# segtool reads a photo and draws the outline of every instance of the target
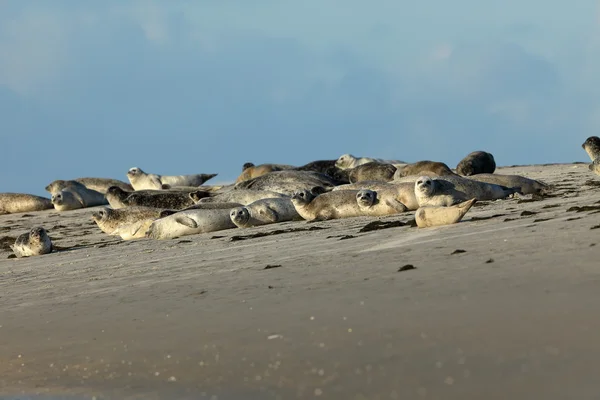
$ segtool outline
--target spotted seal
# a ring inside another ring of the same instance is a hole
[[[270,198],[258,200],[245,206],[237,207],[230,210],[230,218],[235,225],[240,228],[244,228],[301,219],[289,197],[283,198]]]
[[[0,215],[5,214],[29,212],[46,210],[53,208],[51,200],[47,198],[30,194],[14,193],[0,193]]]
[[[491,174],[495,172],[496,164],[492,154],[484,151],[476,151],[469,154],[458,163],[456,169],[457,173],[464,176],[469,176],[484,173]]]
[[[460,222],[464,216],[471,208],[475,203],[477,199],[472,199],[450,206],[430,206],[420,207],[415,214],[415,219],[418,227],[422,228],[429,227],[447,225]]]
[[[17,237],[15,243],[11,247],[17,258],[48,254],[52,252],[53,246],[51,240],[48,235],[46,230],[42,227],[34,227],[28,232],[22,234]]]

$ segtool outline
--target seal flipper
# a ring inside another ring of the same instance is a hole
[[[175,221],[180,224],[187,226],[191,228],[198,228],[198,225],[196,221],[189,217],[185,215],[180,215],[175,218]]]
[[[407,211],[407,207],[402,203],[396,199],[387,199],[384,203],[395,210],[399,213],[402,213]]]
[[[259,213],[260,215],[265,217],[268,221],[274,223],[278,222],[279,218],[279,217],[276,211],[269,207],[265,207],[265,208],[260,210]]]

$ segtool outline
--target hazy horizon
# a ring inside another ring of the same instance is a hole
[[[600,3],[596,0],[581,0],[579,8],[537,0],[486,4],[472,0],[426,2],[341,0],[292,2],[287,0],[225,1],[107,1],[101,2],[8,0],[0,2],[0,129],[4,151],[0,163],[3,178],[0,191],[46,195],[44,188],[51,180],[84,177],[109,177],[127,181],[126,171],[135,165],[148,172],[169,175],[201,173],[219,173],[210,183],[235,180],[245,162],[301,165],[317,159],[335,159],[344,153],[409,161],[427,159],[446,162],[451,168],[470,151],[487,150],[495,156],[498,165],[529,164],[589,161],[580,144],[589,136],[600,134]]]

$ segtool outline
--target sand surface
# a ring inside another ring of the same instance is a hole
[[[557,185],[551,196],[537,202],[514,199],[478,203],[458,225],[424,229],[396,224],[414,219],[414,212],[386,218],[360,218],[313,223],[295,222],[248,229],[236,229],[163,241],[142,240],[125,242],[102,233],[90,219],[93,208],[58,214],[54,211],[0,216],[0,237],[14,237],[35,225],[43,225],[62,251],[28,259],[11,259],[3,238],[0,253],[0,398],[137,399],[469,399],[597,399],[600,392],[600,317],[600,188],[600,180],[588,171],[586,164],[499,168],[496,173],[519,174]],[[393,225],[366,232],[360,230],[374,220]],[[407,264],[416,268],[399,272]],[[567,211],[576,206],[590,209]]]

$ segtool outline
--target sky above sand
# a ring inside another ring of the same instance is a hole
[[[430,1],[378,0],[298,0],[156,1],[4,0],[0,2],[0,130],[2,149],[0,160],[1,192],[11,191],[44,194],[43,187],[52,180],[91,176],[111,177],[126,180],[126,171],[134,166],[159,174],[220,173],[215,182],[236,179],[244,162],[302,164],[318,159],[333,159],[344,153],[412,161],[431,159],[446,162],[452,167],[471,150],[487,150],[494,154],[499,165],[584,161],[587,157],[580,146],[587,136],[600,134],[600,4],[595,0],[580,0],[576,3],[543,0],[488,2],[478,0]]]

